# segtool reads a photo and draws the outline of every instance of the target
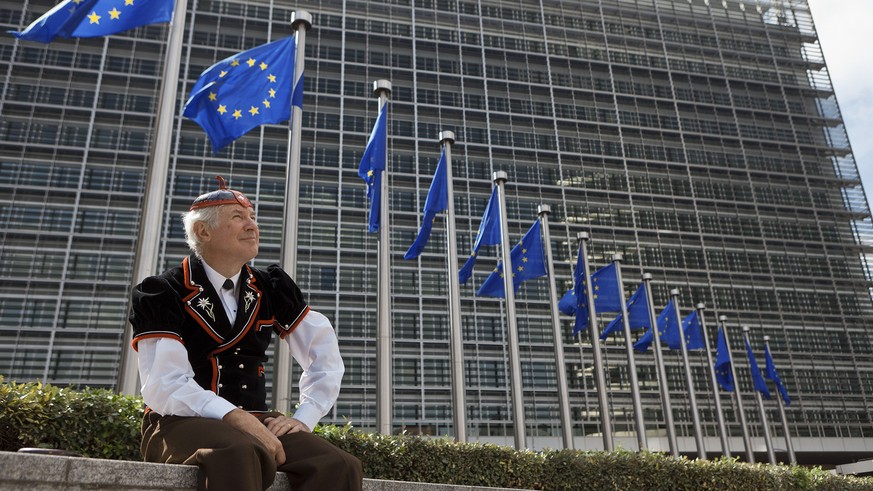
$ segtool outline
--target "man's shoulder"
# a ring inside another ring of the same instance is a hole
[[[258,268],[251,266],[246,266],[252,273],[256,282],[261,284],[266,285],[272,289],[279,289],[292,286],[296,288],[296,284],[292,278],[277,264],[272,264],[262,268]]]
[[[248,265],[246,266],[252,273],[257,279],[262,279],[274,277],[279,276],[288,276],[286,272],[277,264],[273,263],[265,267],[256,267]]]
[[[183,289],[185,284],[185,278],[191,273],[186,273],[186,268],[190,270],[185,263],[189,258],[186,258],[186,261],[179,265],[168,269],[157,275],[146,277],[138,286],[139,289],[169,288],[176,290]]]

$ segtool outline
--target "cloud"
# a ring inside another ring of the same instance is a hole
[[[873,2],[866,0],[809,0],[810,8],[840,108],[859,170],[868,195],[868,203],[873,195],[873,138],[873,94],[870,89],[873,78],[873,14]]]

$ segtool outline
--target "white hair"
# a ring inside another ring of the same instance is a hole
[[[186,241],[190,249],[198,258],[202,259],[202,254],[201,243],[194,229],[194,225],[198,222],[204,222],[209,229],[213,229],[218,225],[220,212],[223,207],[228,205],[221,205],[217,206],[211,206],[197,209],[183,213],[181,216],[184,226]]]

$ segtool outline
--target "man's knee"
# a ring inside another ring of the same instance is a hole
[[[201,476],[208,478],[209,489],[264,489],[270,486],[274,480],[276,469],[275,460],[263,446],[254,441],[246,439],[226,441],[220,446],[198,450],[190,463],[199,465]]]
[[[298,433],[281,437],[288,459],[285,465],[279,467],[280,471],[288,472],[293,483],[297,479],[314,484],[322,481],[334,483],[337,489],[360,489],[363,476],[361,461],[356,457],[335,446],[321,437],[307,433]],[[348,483],[347,487],[339,483]]]

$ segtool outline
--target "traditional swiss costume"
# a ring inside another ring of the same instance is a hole
[[[276,264],[261,270],[245,264],[234,282],[225,278],[225,288],[236,293],[236,318],[231,322],[218,288],[209,276],[218,274],[196,255],[185,258],[179,266],[145,280],[132,290],[130,321],[133,326],[133,347],[139,352],[144,401],[149,405],[143,420],[141,450],[145,461],[199,465],[199,489],[238,491],[266,489],[272,484],[277,468],[274,456],[252,436],[224,422],[221,417],[235,407],[250,412],[260,419],[278,416],[267,407],[264,363],[273,333],[288,342],[296,359],[305,367],[301,383],[301,404],[295,417],[311,428],[335,400],[343,370],[332,326],[324,316],[309,309],[296,283]],[[278,469],[287,473],[294,491],[331,489],[361,490],[361,462],[312,433],[300,431],[279,436],[287,459]],[[219,190],[198,197],[190,209],[235,204],[253,208],[249,200],[238,191],[227,189],[221,177]],[[308,370],[316,372],[303,386]]]

